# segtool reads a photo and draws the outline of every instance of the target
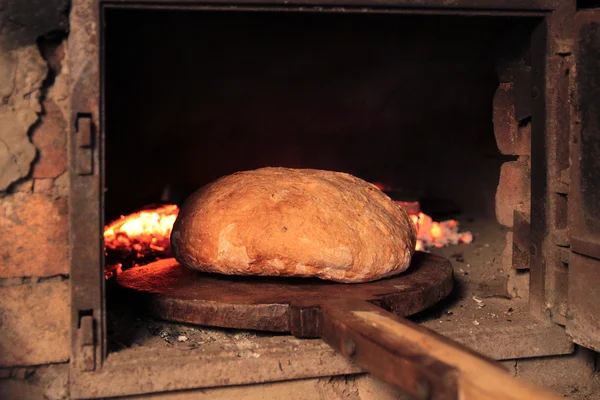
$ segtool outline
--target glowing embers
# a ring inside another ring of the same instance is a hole
[[[105,272],[107,279],[129,268],[142,265],[171,256],[170,237],[173,225],[179,212],[179,208],[175,205],[165,205],[157,207],[145,209],[122,217],[106,226],[104,232],[105,253],[107,262]]]
[[[416,250],[426,250],[435,247],[443,247],[460,243],[470,244],[473,240],[473,235],[469,232],[459,232],[459,222],[453,219],[439,222],[433,221],[431,217],[421,211],[420,205],[419,201],[405,201],[393,199],[394,202],[402,207],[406,210],[417,229],[417,237]],[[394,191],[392,186],[379,182],[373,184],[393,198]]]
[[[421,212],[417,214],[409,214],[417,229],[417,237],[416,250],[425,250],[432,247],[444,247],[448,245],[455,245],[459,243],[471,243],[473,239],[471,232],[458,232],[459,225],[458,221],[452,219],[440,222],[433,221],[431,217]]]

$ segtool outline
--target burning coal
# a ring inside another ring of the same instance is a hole
[[[421,212],[419,201],[407,201],[393,200],[406,210],[416,227],[417,235],[416,250],[425,251],[434,247],[442,247],[463,243],[470,244],[473,240],[473,235],[469,232],[459,232],[459,225],[458,221],[453,219],[439,222],[433,221],[431,217]],[[392,187],[382,183],[378,182],[373,184],[385,192],[392,192]]]
[[[104,232],[105,253],[107,267],[105,271],[106,277],[109,278],[119,273],[123,270],[142,265],[171,256],[170,237],[173,225],[179,212],[179,208],[175,205],[164,205],[159,207],[145,209],[122,217],[106,226]]]
[[[417,237],[416,250],[426,250],[433,247],[444,247],[448,245],[455,245],[459,243],[471,243],[473,239],[471,232],[458,232],[459,223],[455,220],[448,220],[440,222],[433,221],[431,217],[421,212],[417,214],[409,214],[417,229]]]

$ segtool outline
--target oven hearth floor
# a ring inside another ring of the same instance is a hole
[[[508,229],[489,219],[461,218],[461,230],[471,231],[474,237],[473,243],[468,245],[463,244],[432,250],[436,254],[447,258],[453,263],[455,278],[455,290],[448,299],[412,318],[428,327],[496,360],[501,360],[567,354],[572,353],[573,345],[566,337],[563,329],[557,325],[537,322],[528,313],[527,293],[517,292],[521,297],[512,298],[507,289],[511,273],[503,264],[503,252],[505,245],[505,236]]]
[[[109,338],[109,355],[102,373],[124,392],[139,393],[141,385],[146,385],[143,392],[159,390],[168,384],[160,379],[169,379],[168,387],[175,389],[246,384],[355,373],[361,370],[334,352],[322,340],[300,340],[288,335],[190,326],[165,322],[121,312],[119,316],[111,313],[108,329],[114,332]],[[510,299],[506,289],[508,271],[503,271],[502,258],[506,230],[493,219],[460,218],[461,230],[471,230],[475,239],[472,244],[435,249],[434,253],[449,258],[454,267],[457,288],[451,297],[437,306],[414,317],[416,321],[494,359],[504,360],[572,353],[572,346],[559,326],[539,324],[529,316],[525,299]],[[121,372],[124,365],[130,365],[135,376],[124,377]],[[171,370],[170,374],[161,373],[165,368]]]

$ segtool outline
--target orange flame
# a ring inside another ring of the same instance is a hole
[[[473,239],[471,232],[458,232],[459,224],[457,220],[450,220],[439,222],[433,221],[431,217],[421,212],[414,214],[408,213],[417,230],[417,235],[416,250],[425,250],[431,247],[443,247],[448,245],[452,245],[460,243],[471,243]]]
[[[442,230],[440,224],[437,222],[433,222],[430,229],[430,233],[433,239],[438,239],[443,236]]]
[[[118,273],[122,267],[120,262],[127,260],[132,266],[154,261],[159,258],[164,258],[170,256],[170,237],[173,226],[180,209],[175,205],[164,205],[156,208],[147,209],[124,216],[106,226],[104,232],[105,251],[108,258],[115,258],[119,263],[110,265],[108,269]]]

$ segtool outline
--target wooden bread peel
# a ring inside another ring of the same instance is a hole
[[[506,399],[511,400],[560,399],[552,393],[512,377],[498,364],[428,329],[402,318],[426,309],[446,297],[452,290],[452,266],[446,259],[426,253],[416,252],[409,270],[399,276],[361,284],[342,284],[314,279],[223,276],[192,271],[180,265],[173,259],[163,260],[141,267],[128,270],[118,276],[117,283],[138,293],[140,302],[148,313],[162,319],[201,325],[282,332],[290,332],[299,338],[320,337],[338,351],[377,377],[399,388],[413,399],[449,400]]]

